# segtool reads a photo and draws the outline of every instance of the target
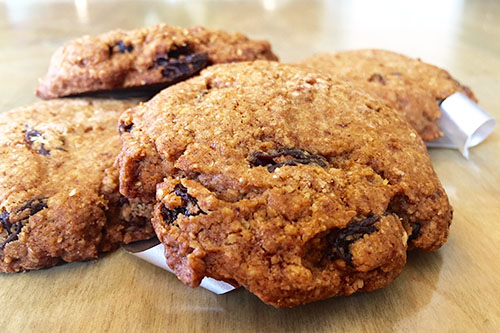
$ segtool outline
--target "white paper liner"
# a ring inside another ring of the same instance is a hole
[[[150,239],[152,240],[141,241],[122,246],[126,251],[136,256],[170,272],[173,273],[166,263],[163,244],[156,239]],[[228,283],[211,278],[205,277],[201,282],[200,286],[217,294],[224,294],[237,288]]]
[[[476,146],[488,137],[493,131],[496,125],[496,120],[467,96],[461,93],[457,92],[445,99],[441,104],[442,115],[439,121],[440,128],[444,136],[432,142],[426,142],[427,147],[437,147],[458,149],[465,158],[469,159],[469,148]]]

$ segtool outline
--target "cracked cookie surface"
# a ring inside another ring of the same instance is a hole
[[[394,52],[383,50],[353,50],[334,53],[322,53],[302,60],[301,64],[325,74],[335,75],[337,79],[349,81],[374,96],[380,98],[386,103],[400,112],[425,141],[432,141],[442,136],[437,119],[441,116],[440,102],[456,92],[462,92],[477,103],[476,98],[469,88],[462,85],[445,70],[423,62],[419,59],[414,59]]]
[[[118,158],[121,194],[149,204],[156,202],[152,222],[157,235],[164,245],[167,263],[185,284],[196,287],[205,276],[240,284],[269,304],[280,307],[297,305],[329,297],[373,290],[384,286],[397,277],[405,263],[407,249],[435,250],[445,242],[451,220],[451,209],[446,195],[432,167],[422,140],[398,113],[351,86],[297,66],[261,61],[251,63],[216,65],[204,70],[199,76],[166,89],[148,102],[128,110],[121,117],[120,126],[131,129],[122,133],[122,150]]]
[[[129,101],[77,99],[66,99],[38,103],[3,113],[0,123],[0,272],[12,272],[50,267],[62,260],[69,262],[96,258],[99,251],[109,251],[115,249],[119,243],[152,237],[153,233],[147,217],[152,207],[144,211],[144,205],[122,198],[118,192],[118,173],[113,164],[120,149],[120,143],[117,122],[122,111],[138,103]]]
[[[47,99],[89,92],[120,90],[129,88],[146,87],[156,90],[194,75],[211,64],[262,59],[277,60],[268,42],[251,40],[241,33],[231,33],[199,27],[183,28],[163,24],[159,24],[152,27],[128,31],[116,30],[93,37],[87,36],[71,41],[57,50],[51,60],[47,74],[41,79],[36,92],[39,97]]]

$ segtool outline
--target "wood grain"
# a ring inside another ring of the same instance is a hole
[[[110,254],[95,262],[73,263],[42,271],[0,276],[0,331],[186,331],[190,332],[339,331],[491,332],[500,330],[500,227],[500,135],[497,129],[485,142],[471,150],[470,160],[465,160],[457,151],[436,149],[430,151],[433,163],[455,209],[455,215],[448,243],[436,253],[409,253],[408,263],[400,277],[386,288],[375,292],[332,299],[291,309],[277,310],[262,303],[256,297],[241,289],[220,297],[201,288],[191,289],[181,284],[175,276],[121,251]],[[38,78],[46,71],[51,53],[65,41],[86,34],[95,34],[115,28],[134,28],[162,22],[186,26],[199,25],[246,33],[254,38],[268,39],[283,61],[293,62],[317,52],[354,48],[386,48],[404,53],[443,67],[473,89],[485,109],[500,120],[500,1],[442,1],[386,2],[284,1],[87,1],[83,0],[46,2],[11,0],[0,3],[0,111],[35,102],[33,91]]]

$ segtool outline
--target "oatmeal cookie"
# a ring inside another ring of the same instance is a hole
[[[13,272],[50,267],[62,260],[69,262],[96,258],[99,251],[109,251],[115,249],[119,243],[148,238],[154,234],[143,205],[120,196],[118,192],[118,173],[113,164],[120,148],[117,124],[120,113],[138,103],[126,101],[75,99],[65,99],[39,103],[3,113],[0,122],[0,272]]]
[[[196,77],[166,89],[148,102],[128,110],[121,116],[120,126],[128,130],[122,134],[122,150],[118,158],[120,170],[120,190],[125,196],[147,203],[156,201],[152,222],[156,233],[165,246],[167,263],[185,284],[196,287],[205,276],[240,284],[266,302],[278,307],[292,306],[339,295],[348,295],[358,291],[370,291],[384,286],[397,277],[405,263],[407,249],[435,250],[446,241],[452,214],[448,199],[434,171],[422,140],[396,111],[347,84],[297,66],[263,61],[211,66]]]
[[[203,68],[211,64],[261,59],[277,60],[268,42],[251,40],[242,34],[206,29],[201,27],[183,28],[162,24],[130,31],[116,30],[93,37],[87,36],[71,41],[57,50],[53,56],[46,76],[40,80],[36,93],[39,97],[46,99],[89,92],[104,91],[149,86],[155,90],[196,74]]]
[[[439,105],[445,99],[456,92],[462,92],[477,103],[476,98],[469,88],[462,85],[445,70],[423,62],[419,59],[414,59],[394,52],[383,50],[354,50],[335,53],[323,53],[304,59],[301,64],[325,74],[335,75],[338,79],[349,81],[372,95],[381,99],[404,115],[413,128],[417,131],[424,141],[432,141],[442,136],[438,122],[441,112]]]

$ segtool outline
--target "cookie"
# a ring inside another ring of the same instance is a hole
[[[153,237],[153,231],[147,218],[149,213],[142,204],[121,197],[118,192],[118,171],[113,165],[120,146],[117,124],[120,113],[138,103],[125,101],[76,99],[63,99],[44,102],[2,113],[0,124],[0,272],[13,272],[50,267],[62,260],[67,262],[94,259],[100,251],[109,251],[115,249],[119,243]]]
[[[351,294],[357,291],[370,291],[384,286],[397,277],[405,263],[407,249],[436,250],[446,241],[451,220],[451,209],[446,195],[434,171],[422,140],[397,112],[348,84],[296,66],[264,61],[216,65],[202,71],[199,76],[165,89],[151,100],[127,111],[121,116],[120,126],[129,130],[122,134],[122,150],[118,157],[121,193],[142,202],[156,202],[152,222],[157,236],[164,243],[167,262],[182,282],[195,288],[205,276],[240,284],[266,302],[277,307],[288,307],[334,296]]]
[[[201,27],[183,28],[162,24],[130,31],[117,30],[93,37],[87,36],[71,41],[57,50],[53,56],[46,76],[40,80],[36,93],[40,98],[47,99],[89,92],[104,91],[148,86],[155,90],[194,75],[203,68],[211,64],[261,59],[277,60],[268,42],[251,40],[242,34],[206,29]]]
[[[437,120],[441,117],[440,102],[456,92],[462,92],[477,103],[476,98],[469,88],[462,85],[445,70],[423,62],[419,59],[413,59],[394,52],[382,50],[354,50],[335,53],[323,53],[304,59],[301,64],[325,74],[335,75],[339,80],[347,80],[388,104],[404,115],[413,128],[417,131],[424,141],[431,141],[443,136]]]

